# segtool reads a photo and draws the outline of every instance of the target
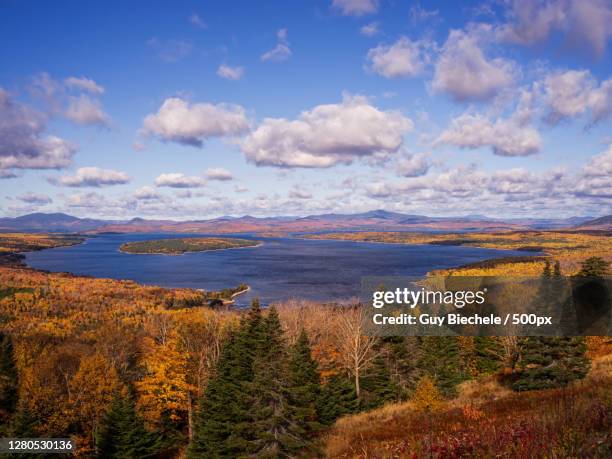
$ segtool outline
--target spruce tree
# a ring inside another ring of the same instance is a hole
[[[608,274],[610,263],[600,257],[590,257],[581,263],[581,269],[576,275],[582,277],[590,277],[597,278],[606,276]]]
[[[474,337],[475,349],[475,363],[478,374],[488,374],[495,373],[502,366],[502,347],[498,338],[495,337],[479,336]]]
[[[0,332],[0,423],[6,423],[17,407],[18,397],[18,377],[14,353],[13,345],[11,337],[7,334]]]
[[[326,384],[322,386],[321,394],[317,402],[317,412],[319,416],[319,421],[325,425],[330,425],[334,423],[336,419],[342,416],[358,412],[359,406],[354,385],[351,380],[344,376],[340,375],[334,375]]]
[[[573,381],[585,377],[589,369],[589,362],[586,356],[586,345],[583,337],[527,337],[520,342],[520,359],[518,367],[521,370],[513,385],[513,389],[519,391],[544,389],[564,386]]]
[[[294,413],[296,420],[303,430],[305,438],[312,438],[322,427],[318,420],[317,407],[317,400],[319,399],[321,391],[320,382],[320,376],[317,367],[317,362],[312,358],[310,345],[306,331],[302,329],[297,341],[291,351],[289,363],[289,391],[291,403],[294,408]]]
[[[114,398],[108,410],[103,417],[96,433],[96,449],[98,457],[113,459],[132,459],[153,457],[157,455],[161,447],[157,435],[146,430],[144,422],[136,411],[132,396],[117,393]]]
[[[231,334],[222,350],[216,368],[215,373],[209,380],[202,397],[199,402],[199,408],[195,414],[193,438],[189,446],[187,456],[193,458],[208,457],[213,458],[234,457],[247,449],[248,441],[244,435],[249,424],[249,419],[247,415],[246,382],[251,379],[250,352],[243,346],[245,339],[246,321],[239,331]]]
[[[441,394],[446,397],[452,397],[456,395],[456,386],[467,378],[467,371],[461,361],[458,340],[456,336],[428,336],[423,338],[422,343],[423,353],[421,357],[420,365],[424,370],[435,382]]]
[[[381,406],[385,403],[391,401],[396,400],[398,392],[398,388],[392,379],[387,363],[383,355],[379,354],[373,361],[372,364],[363,377],[361,385],[364,393],[361,402],[361,409],[369,410]]]
[[[256,355],[253,363],[254,371],[254,376],[251,389],[252,401],[250,412],[252,431],[252,438],[249,452],[258,457],[286,457],[307,447],[304,429],[298,424],[294,408],[291,403],[288,379],[288,358],[281,325],[276,309],[272,306],[263,322],[263,334],[265,346],[261,347]]]

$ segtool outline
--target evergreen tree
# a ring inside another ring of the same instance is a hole
[[[354,385],[348,378],[338,375],[330,378],[326,385],[322,385],[321,394],[317,402],[317,412],[319,416],[319,421],[325,425],[331,425],[341,416],[356,413],[359,407]]]
[[[502,356],[502,347],[498,338],[495,337],[479,336],[474,337],[475,349],[475,364],[478,374],[488,374],[495,373],[501,367],[502,363],[501,354]]]
[[[581,263],[581,268],[577,275],[581,277],[603,277],[607,275],[609,269],[610,263],[600,257],[590,257]]]
[[[556,260],[554,265],[553,278],[559,278],[563,275],[561,273],[560,262],[557,260]]]
[[[381,406],[385,403],[397,399],[398,389],[391,377],[387,362],[381,353],[373,360],[372,364],[362,379],[362,386],[363,392],[360,404],[362,409],[369,410]]]
[[[260,348],[253,363],[254,371],[254,376],[250,392],[252,396],[252,402],[249,414],[251,419],[252,430],[251,434],[252,438],[248,451],[258,457],[287,457],[298,451],[303,451],[308,447],[304,428],[298,424],[295,408],[290,399],[288,359],[281,324],[276,309],[272,306],[263,322],[263,332],[265,347]]]
[[[552,275],[550,262],[547,258],[545,261],[545,266],[544,266],[542,275],[545,279],[549,279],[553,276]]]
[[[18,376],[16,366],[12,341],[10,336],[0,332],[0,423],[6,423],[17,407],[18,397]]]
[[[513,385],[513,389],[518,391],[543,389],[564,386],[572,381],[586,377],[589,367],[589,362],[586,356],[586,345],[583,337],[527,337],[520,342],[520,356],[519,366],[520,372],[518,378]]]
[[[321,425],[318,420],[317,407],[317,401],[320,396],[320,376],[317,367],[317,362],[312,358],[310,345],[306,331],[302,329],[297,341],[291,352],[289,363],[289,387],[290,399],[294,409],[294,415],[299,425],[303,428],[305,437],[310,438],[321,429]]]
[[[199,408],[194,417],[194,428],[193,437],[188,450],[188,456],[193,458],[208,457],[212,458],[233,457],[246,450],[248,442],[244,435],[248,431],[249,419],[247,415],[246,384],[252,377],[250,355],[250,351],[243,346],[247,340],[244,336],[247,325],[244,321],[240,330],[231,335],[222,350],[217,364],[215,373],[208,382],[204,394],[199,403]]]
[[[423,338],[422,344],[423,352],[420,363],[426,374],[430,376],[435,382],[441,394],[446,397],[451,397],[456,395],[456,386],[467,378],[467,372],[461,362],[458,340],[456,336],[428,336]]]
[[[133,398],[117,393],[114,398],[108,410],[103,417],[96,433],[96,448],[98,457],[113,459],[133,459],[153,457],[158,453],[161,447],[157,435],[146,430],[144,422],[136,411]]]

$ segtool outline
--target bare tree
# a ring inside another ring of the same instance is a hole
[[[338,350],[341,356],[342,362],[347,371],[354,377],[355,388],[357,397],[360,398],[360,378],[362,373],[370,364],[376,356],[374,348],[377,338],[372,336],[365,335],[365,315],[362,307],[354,307],[343,309],[338,311],[337,330],[337,342]]]

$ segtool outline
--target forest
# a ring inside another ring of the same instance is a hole
[[[71,437],[77,446],[76,457],[130,458],[149,457],[487,457],[495,447],[500,457],[609,457],[612,452],[612,343],[609,337],[374,337],[364,334],[363,307],[356,302],[335,306],[295,300],[262,309],[257,301],[246,311],[195,306],[204,293],[195,290],[152,287],[131,282],[44,272],[16,266],[0,266],[0,428],[4,437]],[[606,276],[610,265],[599,257],[584,259],[575,275]],[[558,263],[548,263],[539,272],[543,279],[563,272]]]
[[[219,238],[208,237],[204,238],[174,238],[154,240],[141,241],[125,243],[120,246],[120,251],[133,254],[155,254],[178,255],[189,252],[199,252],[212,250],[216,250],[257,246],[260,242],[246,239],[228,238]]]

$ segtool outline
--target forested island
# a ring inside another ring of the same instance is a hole
[[[214,250],[228,249],[250,247],[260,245],[259,241],[243,239],[231,238],[201,237],[203,238],[177,238],[141,241],[125,243],[120,246],[120,251],[132,254],[155,254],[178,255],[190,252],[200,252]]]

